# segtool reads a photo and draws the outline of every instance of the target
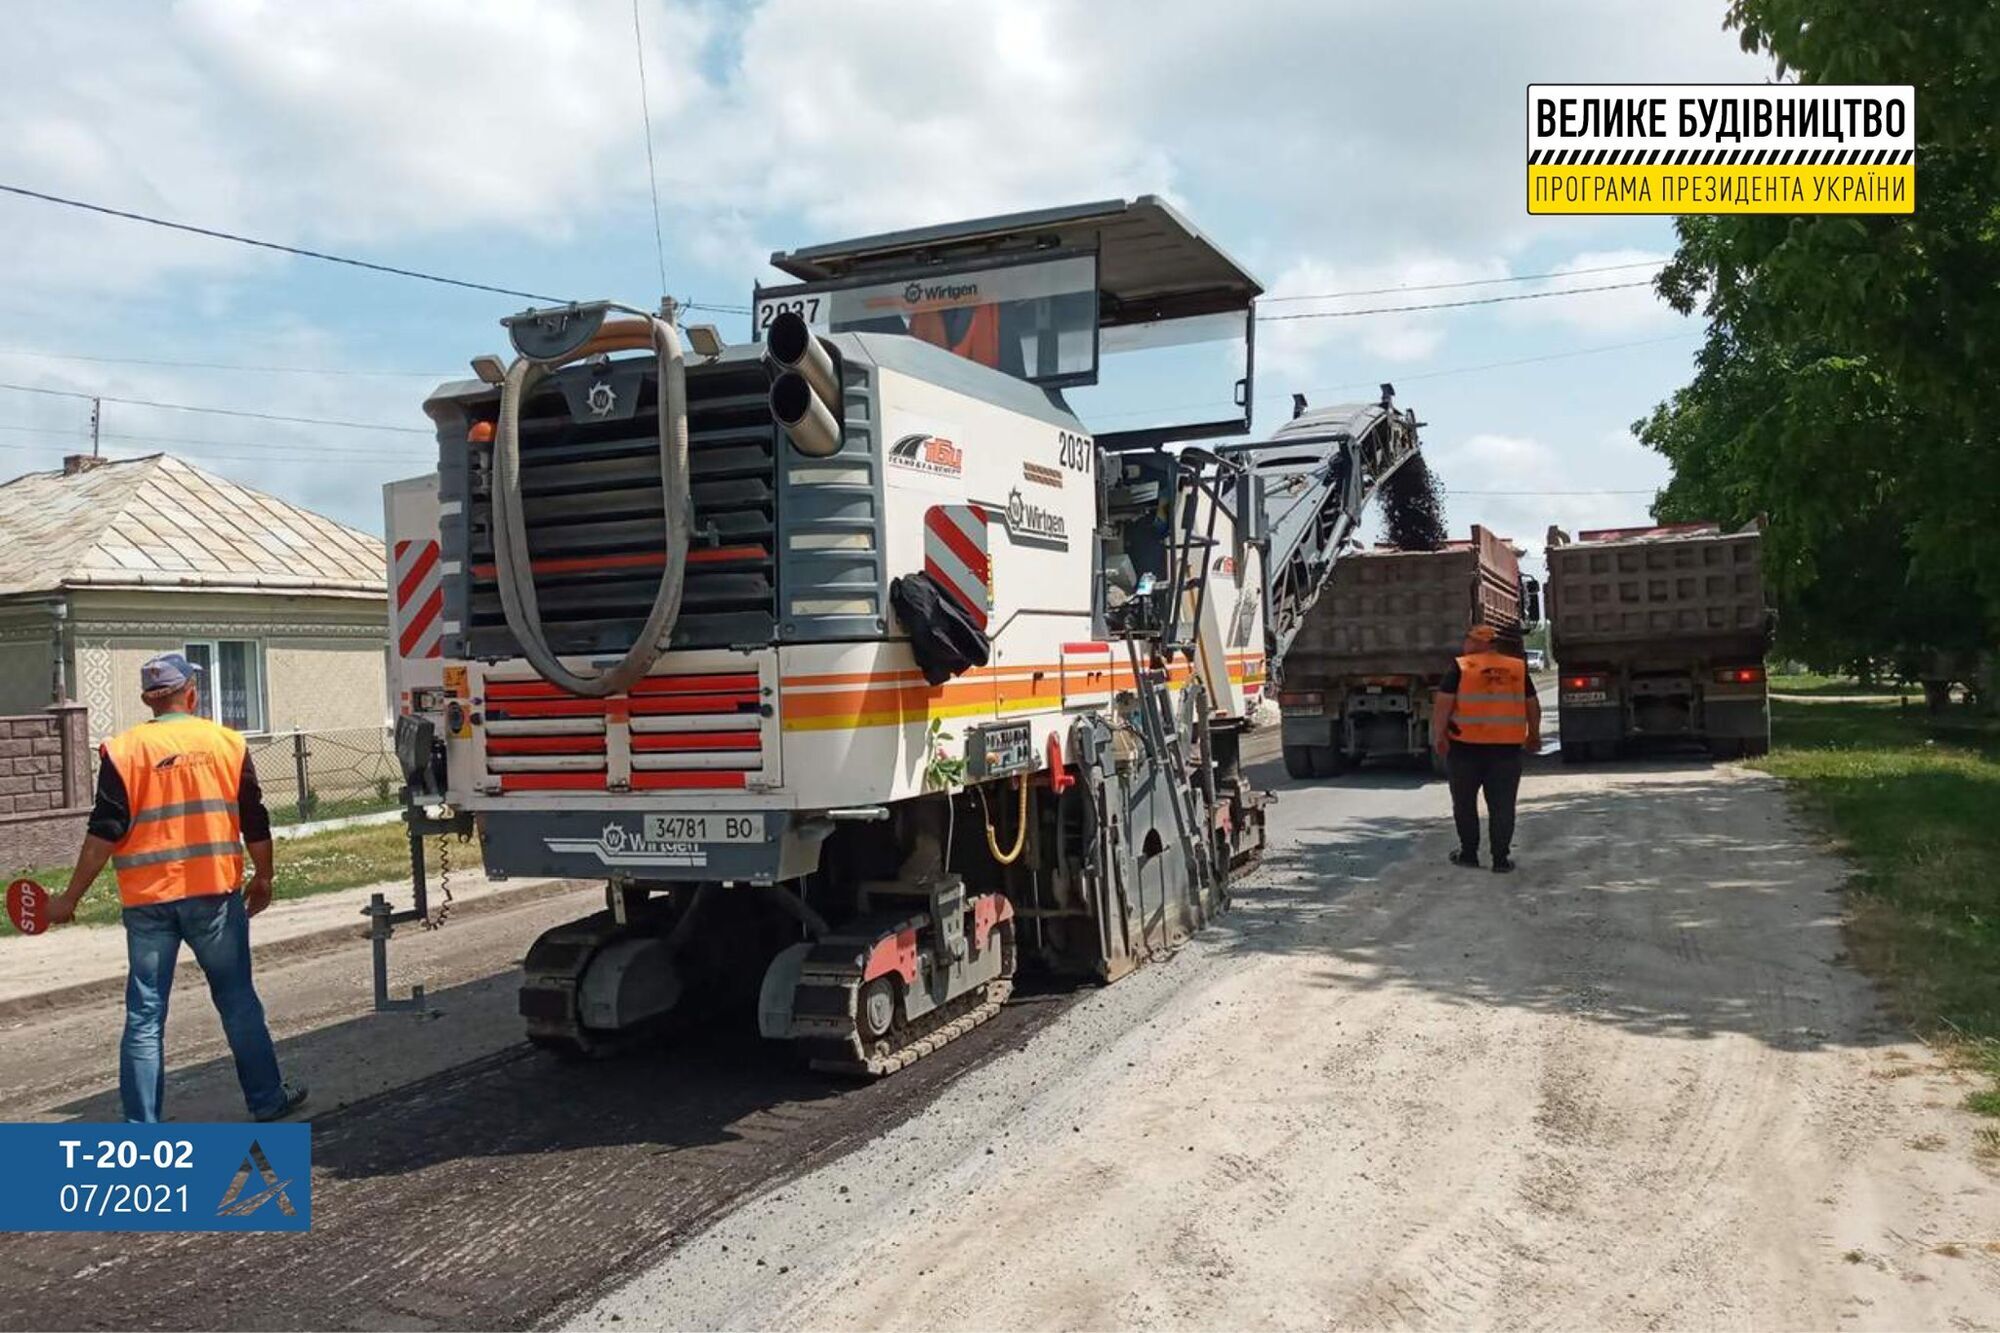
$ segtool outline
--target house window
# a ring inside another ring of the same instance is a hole
[[[191,641],[184,646],[188,661],[200,669],[199,707],[202,715],[239,731],[254,732],[265,730],[264,683],[260,647],[256,641],[241,640]]]

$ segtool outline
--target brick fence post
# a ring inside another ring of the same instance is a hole
[[[62,807],[71,808],[89,805],[93,799],[95,773],[92,748],[89,741],[88,707],[77,702],[52,705],[46,711],[53,716],[61,746],[62,762]]]

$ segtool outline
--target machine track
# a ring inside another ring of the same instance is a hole
[[[580,986],[590,962],[604,947],[620,939],[650,932],[645,924],[620,925],[608,910],[554,927],[537,938],[524,958],[518,1005],[530,1043],[568,1058],[601,1059],[615,1054],[631,1041],[638,1029],[611,1032],[594,1031],[583,1026],[580,1010]]]
[[[897,1072],[970,1032],[999,1013],[1012,993],[1016,957],[1013,922],[995,924],[987,948],[1001,948],[1000,975],[950,999],[913,1021],[899,1022],[878,1038],[870,1039],[865,1030],[863,993],[869,982],[862,969],[872,949],[883,936],[925,925],[927,918],[917,917],[869,934],[836,934],[821,941],[801,970],[794,1001],[794,1039],[814,1070],[874,1078]]]

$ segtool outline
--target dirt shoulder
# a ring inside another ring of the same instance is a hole
[[[1534,772],[1525,786],[1519,873],[1510,879],[1449,869],[1442,788],[1392,776],[1287,789],[1268,866],[1224,926],[1173,961],[1088,998],[1021,1050],[969,1075],[949,1098],[860,1151],[746,1207],[570,1322],[580,1325],[927,1327],[1508,1326],[1986,1327],[2000,1324],[2000,1182],[1973,1154],[1978,1121],[1959,1109],[1963,1078],[1885,1018],[1868,984],[1842,961],[1838,888],[1849,872],[1789,810],[1776,781],[1738,769],[1693,766]]]

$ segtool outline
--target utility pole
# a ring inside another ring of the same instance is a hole
[[[90,416],[90,431],[92,443],[91,453],[93,458],[99,457],[100,451],[100,436],[101,402],[99,398],[93,397]]]

